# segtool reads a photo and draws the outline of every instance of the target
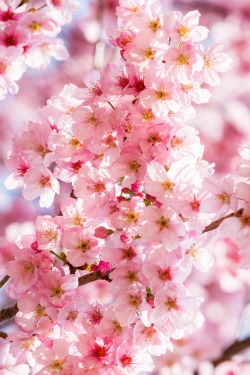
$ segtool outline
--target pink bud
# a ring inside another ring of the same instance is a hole
[[[156,200],[155,203],[155,204],[159,209],[162,205],[162,203]]]
[[[92,272],[96,272],[98,269],[97,265],[96,264],[92,264],[94,265],[91,265],[91,270]]]
[[[104,227],[99,227],[95,229],[95,237],[99,238],[104,239],[108,237],[109,233],[108,229],[107,229]]]
[[[39,242],[35,241],[31,244],[31,248],[35,251],[39,250],[38,249],[38,243]]]
[[[97,269],[98,267],[98,271],[99,271],[103,274],[107,272],[110,272],[112,268],[112,264],[108,262],[106,262],[101,260],[99,263]]]
[[[121,242],[126,243],[130,241],[130,237],[124,234],[123,233],[120,237]]]
[[[154,307],[154,298],[155,297],[151,296],[147,298],[147,301],[152,308]]]
[[[120,196],[118,196],[117,199],[118,202],[122,202],[124,199],[124,197]]]
[[[136,183],[131,184],[131,191],[136,194],[138,194],[142,187],[142,184],[138,181],[134,182]]]

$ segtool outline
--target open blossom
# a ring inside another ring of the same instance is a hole
[[[8,91],[12,94],[16,94],[18,91],[18,86],[15,82],[20,79],[26,68],[25,69],[24,59],[21,52],[18,48],[12,47],[7,48],[3,46],[0,46],[0,100],[4,99],[4,98]]]
[[[16,358],[12,355],[10,353],[10,344],[5,345],[1,346],[0,351],[0,370],[3,375],[17,375],[21,373],[24,375],[29,375],[30,373],[30,367],[26,362],[24,358],[20,355]]]
[[[147,353],[144,352],[140,353],[136,350],[134,350],[132,346],[127,343],[123,343],[118,349],[116,354],[117,368],[118,369],[114,369],[114,373],[117,375],[121,373],[124,374],[131,375],[136,373],[140,373],[144,371],[150,372],[153,368],[153,364],[151,356]]]
[[[179,244],[180,238],[185,232],[185,228],[183,222],[176,215],[173,211],[169,210],[168,205],[163,205],[159,208],[154,206],[147,207],[141,217],[141,225],[140,233],[143,242],[148,242],[161,243],[166,251],[172,251],[177,248]]]
[[[188,42],[199,42],[207,38],[208,34],[208,30],[205,26],[198,25],[200,16],[200,14],[197,10],[195,11],[191,11],[184,15],[180,12],[177,12],[177,17],[175,25],[173,32],[172,37],[177,43]]]
[[[178,49],[174,48],[169,49],[164,55],[165,67],[169,73],[176,74],[181,83],[186,83],[191,80],[196,72],[200,72],[203,67],[203,62],[202,57],[200,52],[196,47],[191,44],[187,43],[182,45]]]
[[[58,180],[54,178],[53,174],[46,168],[41,166],[37,168],[34,167],[29,169],[25,175],[24,180],[25,185],[23,191],[23,196],[28,200],[32,200],[40,196],[40,203],[41,207],[49,207],[53,202],[55,194],[59,194],[59,184]]]
[[[48,0],[45,6],[39,6],[35,0],[25,2],[8,1],[1,3],[0,18],[1,25],[0,36],[0,100],[4,99],[7,93],[14,94],[18,93],[18,86],[16,82],[20,79],[28,66],[39,69],[44,68],[49,64],[52,56],[59,60],[65,60],[68,56],[67,51],[61,39],[56,39],[56,37],[61,30],[61,25],[71,21],[72,15],[76,10],[78,5],[78,0],[58,1]]]
[[[69,345],[66,340],[60,339],[56,339],[53,343],[53,347],[49,348],[45,346],[40,346],[36,351],[36,359],[38,363],[42,365],[42,369],[36,373],[40,375],[45,374],[52,375],[56,372],[60,371],[60,374],[64,375],[68,374],[73,373],[74,363],[75,365],[75,358],[69,355]]]
[[[47,123],[42,126],[36,123],[29,122],[27,130],[22,132],[20,136],[16,141],[16,146],[20,151],[23,156],[28,163],[32,163],[34,165],[43,165],[47,167],[54,161],[54,154],[50,148],[48,144],[49,142],[49,138],[52,132],[51,128]]]
[[[52,250],[56,251],[59,246],[61,233],[59,228],[54,221],[49,215],[45,215],[43,216],[38,216],[36,222],[36,235],[38,248],[41,250]]]
[[[17,314],[15,319],[16,323],[26,331],[30,331],[35,330],[41,332],[51,327],[51,323],[54,318],[55,320],[57,316],[56,309],[53,307],[51,305],[47,299],[43,297],[41,293],[37,293],[35,296],[33,292],[26,294],[18,301],[18,308],[19,310]]]
[[[87,195],[93,202],[93,203],[101,207],[106,205],[109,201],[113,199],[115,194],[114,187],[110,179],[108,173],[104,170],[102,174],[101,171],[94,168],[88,163],[84,164],[79,171],[77,179],[73,186],[76,197],[83,198]]]
[[[90,359],[93,364],[97,363],[98,365],[102,364],[104,368],[111,362],[113,358],[112,358],[114,354],[112,348],[113,344],[112,339],[108,337],[104,338],[99,337],[95,337],[91,334],[91,330],[89,330],[89,334],[87,333],[79,337],[78,348],[80,352],[86,359]]]
[[[221,81],[220,80],[219,73],[222,72],[226,72],[231,69],[233,63],[231,58],[226,54],[222,52],[222,48],[224,47],[219,44],[217,44],[208,48],[208,50],[204,53],[203,60],[204,60],[203,75],[204,82],[212,86],[213,87],[219,85]]]
[[[144,204],[143,203],[141,199],[137,197],[133,197],[130,202],[123,201],[120,203],[116,204],[117,211],[110,215],[110,221],[112,225],[116,228],[120,228],[123,229],[123,228],[134,234],[138,232],[138,227],[139,219],[143,211]]]
[[[85,264],[86,263],[94,263],[98,258],[99,253],[98,252],[99,240],[94,236],[93,229],[88,227],[81,229],[75,229],[77,228],[67,230],[63,232],[62,237],[62,245],[68,250],[67,255],[67,259],[72,265],[77,267]]]
[[[200,304],[204,299],[200,297],[193,297],[189,296],[186,290],[182,284],[173,284],[173,285],[163,289],[157,292],[155,298],[155,308],[153,314],[154,320],[156,324],[162,325],[169,320],[174,326],[180,328],[184,328],[187,324],[194,319],[194,314],[195,310]]]
[[[173,199],[177,200],[178,196],[187,192],[187,181],[189,182],[190,178],[193,174],[192,167],[190,169],[189,159],[184,158],[179,161],[172,163],[168,171],[158,162],[153,162],[148,165],[148,178],[145,183],[145,189],[146,193],[156,197],[160,202],[164,203],[168,202]]]
[[[148,351],[154,355],[158,356],[165,353],[168,350],[172,350],[172,346],[170,342],[168,329],[162,326],[160,327],[154,324],[147,314],[142,314],[141,320],[136,323],[135,330],[135,335],[134,339],[137,345],[140,345],[144,351]]]
[[[38,278],[37,267],[34,260],[34,252],[30,249],[23,249],[18,252],[16,256],[16,260],[10,261],[6,267],[7,273],[12,279],[12,284],[11,288],[13,289],[13,294],[17,294],[16,295],[24,293],[29,289],[35,284]]]
[[[234,180],[230,177],[225,177],[221,184],[216,180],[211,179],[206,185],[206,190],[208,190],[212,195],[202,201],[201,206],[202,211],[206,213],[212,213],[216,212],[216,218],[221,217],[225,214],[230,210],[235,211],[237,207],[238,202],[234,190]]]
[[[74,275],[67,275],[63,276],[59,270],[56,268],[47,274],[44,274],[42,280],[38,282],[38,289],[41,288],[45,297],[50,297],[51,304],[56,307],[62,306],[66,303],[68,299],[75,295],[75,290],[78,285],[78,278]]]
[[[179,110],[178,96],[175,90],[174,84],[170,81],[166,81],[161,78],[156,77],[152,83],[152,77],[149,84],[146,80],[146,89],[141,92],[140,97],[140,101],[143,106],[147,108],[152,108],[153,113],[158,117],[161,118],[166,116],[170,110],[175,112]]]

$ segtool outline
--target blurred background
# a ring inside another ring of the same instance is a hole
[[[225,51],[234,59],[233,69],[223,76],[222,84],[213,91],[211,101],[197,108],[197,116],[192,123],[199,131],[205,147],[205,159],[216,164],[216,174],[221,177],[232,174],[238,159],[237,150],[239,146],[250,142],[250,0],[181,0],[161,0],[166,10],[179,10],[184,13],[197,9],[201,12],[200,24],[208,27],[210,31],[208,42],[223,43]],[[19,82],[19,94],[10,96],[0,103],[0,173],[2,183],[9,174],[4,164],[4,160],[10,147],[12,138],[20,131],[23,122],[34,119],[37,108],[44,106],[51,96],[59,93],[67,82],[81,86],[84,72],[92,68],[99,69],[108,61],[115,62],[119,57],[119,51],[109,44],[105,29],[117,30],[115,10],[119,0],[80,0],[81,6],[71,23],[64,28],[60,36],[64,40],[70,55],[69,59],[63,62],[54,62],[44,71],[28,69]],[[177,349],[174,354],[164,356],[156,359],[156,374],[165,375],[193,374],[193,361],[197,361],[203,366],[209,366],[208,360],[217,358],[226,347],[236,339],[250,335],[249,277],[246,272],[238,269],[239,259],[236,246],[229,240],[225,241],[219,240],[211,250],[215,258],[216,266],[206,274],[197,271],[188,279],[189,289],[193,288],[194,293],[205,296],[206,302],[202,307],[206,322],[204,327],[191,337],[176,343]],[[53,214],[58,212],[58,202],[50,209],[41,209],[37,201],[25,202],[19,190],[7,191],[1,183],[0,198],[0,279],[5,275],[4,266],[8,260],[12,258],[15,251],[15,238],[21,234],[33,232],[33,224],[38,214]],[[217,374],[233,375],[239,373],[230,368]],[[250,374],[250,367],[242,370],[241,374],[246,375]],[[239,360],[243,359],[248,362],[248,352],[244,357],[238,356]],[[208,370],[204,367],[201,373],[205,375]],[[1,301],[6,297],[2,294]]]

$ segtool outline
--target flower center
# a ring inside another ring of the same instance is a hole
[[[107,357],[108,353],[108,349],[104,346],[101,346],[97,344],[95,344],[94,353],[93,351],[93,356],[97,358],[102,359],[106,357]]]
[[[49,186],[51,186],[50,181],[50,177],[48,176],[44,176],[42,175],[39,180],[39,184],[41,188],[51,187]]]
[[[175,296],[174,298],[168,297],[168,299],[166,303],[165,304],[170,312],[172,309],[177,310],[179,309],[179,307],[177,303],[177,299]]]
[[[182,54],[177,58],[176,62],[177,61],[180,65],[189,65],[188,57]]]
[[[62,370],[63,370],[63,363],[65,362],[59,359],[55,359],[50,365],[50,368],[54,371],[58,372]]]
[[[124,354],[120,359],[120,361],[122,365],[122,367],[126,367],[131,365],[133,361],[132,357],[126,354]]]
[[[142,332],[146,337],[148,339],[150,339],[155,336],[157,332],[155,328],[154,329],[154,324],[153,324],[149,327],[145,327]]]
[[[175,184],[171,181],[169,180],[164,181],[162,184],[162,188],[163,186],[164,191],[169,191],[173,192]]]
[[[139,214],[134,211],[129,211],[131,212],[126,213],[126,215],[125,215],[127,219],[127,220],[129,223],[136,222],[137,222],[138,218],[139,218]]]
[[[60,298],[64,292],[62,288],[59,286],[52,288],[51,293],[51,297]]]
[[[158,31],[157,30],[161,28],[160,22],[159,21],[159,17],[158,19],[150,21],[149,25],[147,26],[154,32]]]
[[[180,37],[187,37],[190,31],[190,29],[186,26],[182,26],[180,27],[178,32],[179,32]]]
[[[125,277],[128,281],[130,285],[131,284],[138,282],[139,280],[137,276],[138,272],[136,272],[128,271],[128,272]]]
[[[160,280],[165,281],[170,280],[168,281],[172,281],[173,277],[172,276],[171,269],[172,268],[168,267],[163,271],[164,270],[159,270],[158,274],[160,279]]]
[[[152,109],[146,109],[148,110],[144,110],[142,113],[143,117],[142,120],[145,121],[152,121],[155,117],[155,116],[152,111]]]
[[[164,229],[169,227],[169,222],[170,220],[165,218],[164,216],[161,216],[160,219],[159,218],[156,222],[159,226],[160,227],[160,231]]]
[[[143,50],[143,53],[144,61],[148,60],[152,60],[154,57],[156,53],[156,51],[149,47],[149,48]]]
[[[78,315],[78,312],[76,311],[70,311],[66,319],[67,320],[73,322],[75,321]]]
[[[166,100],[170,98],[170,96],[168,92],[163,89],[162,89],[155,91],[155,92],[157,100]]]
[[[75,137],[71,137],[73,138],[68,142],[71,147],[75,149],[76,149],[82,146],[81,142]]]

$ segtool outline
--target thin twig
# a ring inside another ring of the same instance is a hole
[[[216,359],[212,362],[215,367],[222,363],[223,362],[229,360],[235,355],[250,347],[250,337],[247,338],[241,341],[236,341],[224,351],[220,357]]]
[[[114,111],[115,109],[115,108],[111,102],[109,100],[108,103],[112,108]]]
[[[217,229],[219,226],[225,219],[233,217],[241,217],[243,213],[244,209],[242,208],[235,212],[228,215],[217,220],[213,222],[204,228],[203,233]]]
[[[241,341],[236,341],[233,343],[226,349],[224,351],[221,355],[221,356],[216,359],[212,361],[213,366],[215,367],[224,362],[229,360],[235,355],[249,348],[250,346],[250,337],[248,337],[248,338]],[[197,369],[194,373],[194,375],[201,375]]]
[[[16,303],[14,306],[4,309],[3,308],[0,312],[0,323],[6,320],[10,319],[14,317],[18,311],[18,308]]]
[[[79,281],[79,286],[80,286],[99,280],[105,280],[111,282],[111,278],[110,280],[109,277],[110,272],[107,272],[104,274],[99,271],[95,271],[97,272],[92,272],[86,275],[82,276],[78,279]],[[18,308],[16,303],[15,305],[9,308],[3,309],[0,312],[0,323],[6,320],[10,319],[14,317],[18,311]]]
[[[0,282],[0,289],[7,283],[10,278],[7,274]]]
[[[6,339],[8,336],[5,332],[0,331],[0,338]]]

